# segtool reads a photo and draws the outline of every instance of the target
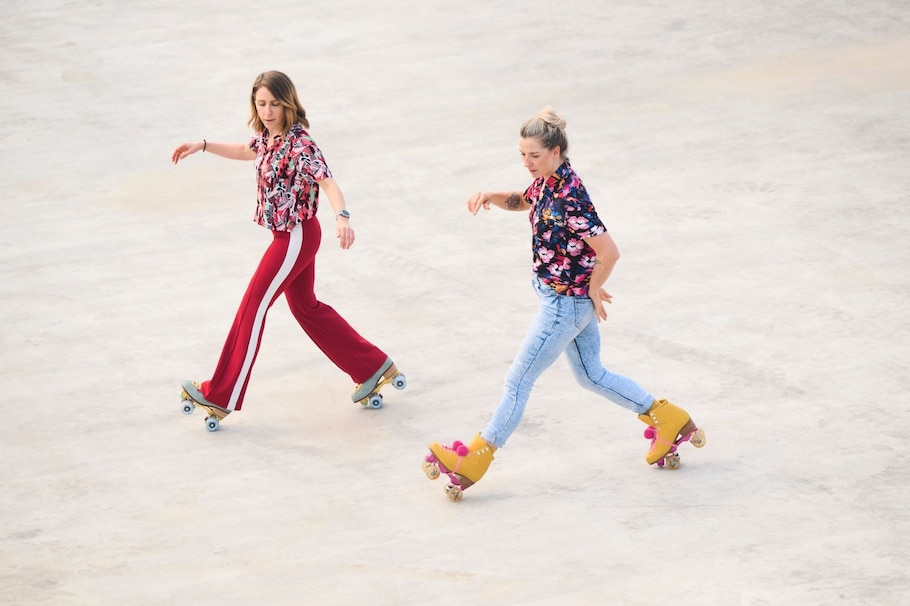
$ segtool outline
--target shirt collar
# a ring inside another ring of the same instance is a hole
[[[277,143],[283,141],[286,137],[297,136],[305,133],[305,130],[300,123],[293,124],[285,135],[279,134],[281,133],[275,135],[274,139]],[[268,139],[269,132],[268,129],[264,129],[262,133],[263,139]]]
[[[566,158],[553,175],[549,176],[544,182],[545,187],[553,188],[560,183],[565,181],[571,175],[571,167],[568,158]]]

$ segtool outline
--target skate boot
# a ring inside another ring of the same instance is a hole
[[[379,392],[382,386],[391,383],[395,389],[400,390],[404,389],[407,384],[405,376],[399,372],[391,358],[387,358],[378,371],[365,382],[361,384],[357,384],[352,395],[352,401],[356,403],[359,402],[364,408],[369,407],[377,409],[382,407],[382,396]]]
[[[445,488],[445,493],[452,502],[459,502],[463,496],[463,491],[480,480],[486,472],[494,458],[493,454],[496,448],[487,443],[478,433],[468,445],[456,440],[451,446],[446,446],[436,442],[429,443],[430,453],[426,455],[423,465],[423,470],[429,479],[434,480],[442,473],[446,474],[451,481]]]
[[[645,438],[651,440],[651,446],[646,458],[648,464],[656,464],[660,467],[666,465],[668,469],[675,470],[680,466],[679,456],[676,451],[681,444],[688,441],[698,448],[703,447],[706,442],[704,431],[696,426],[688,414],[682,409],[666,400],[656,400],[646,414],[639,415],[639,419],[650,426],[644,432]]]
[[[227,416],[231,411],[209,401],[204,396],[201,391],[198,383],[187,380],[182,383],[181,400],[182,398],[182,411],[187,415],[192,414],[197,406],[204,408],[209,413],[205,418],[205,424],[207,429],[211,432],[218,430],[221,420]]]

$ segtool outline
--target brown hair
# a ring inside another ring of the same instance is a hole
[[[286,132],[292,125],[299,123],[309,129],[309,123],[307,119],[305,110],[299,100],[295,86],[288,76],[278,71],[268,71],[260,74],[253,83],[250,99],[251,107],[251,117],[248,123],[257,133],[263,131],[265,127],[258,115],[256,104],[256,92],[264,86],[281,104],[284,108],[284,117],[282,127],[282,132]]]
[[[521,138],[536,138],[545,149],[549,150],[555,147],[559,147],[561,159],[565,159],[568,151],[568,139],[565,131],[566,121],[562,116],[558,115],[552,107],[548,106],[538,112],[538,116],[525,122],[521,127],[520,134]]]

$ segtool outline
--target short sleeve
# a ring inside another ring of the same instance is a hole
[[[323,179],[332,177],[332,174],[322,153],[318,146],[311,139],[303,138],[293,147],[292,154],[296,155],[295,162],[298,172],[304,175],[312,181],[317,182]]]
[[[567,209],[566,218],[567,227],[575,236],[581,239],[588,239],[606,232],[606,228],[600,219],[592,203],[588,200],[587,202]]]
[[[567,188],[564,206],[567,229],[579,239],[588,239],[606,232],[606,228],[600,219],[584,185],[576,178]]]

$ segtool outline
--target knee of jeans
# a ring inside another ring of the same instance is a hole
[[[599,379],[602,377],[602,369],[594,369],[598,371],[598,377],[591,376],[589,367],[587,366],[579,360],[577,364],[571,364],[571,369],[578,384],[585,389],[589,389],[596,390],[600,385]]]
[[[575,370],[574,375],[577,382],[582,388],[589,389],[596,387],[596,383],[587,373],[583,371],[579,371]]]
[[[521,380],[520,376],[513,376],[510,372],[505,379],[503,389],[503,399],[514,399],[518,397],[521,385]]]

